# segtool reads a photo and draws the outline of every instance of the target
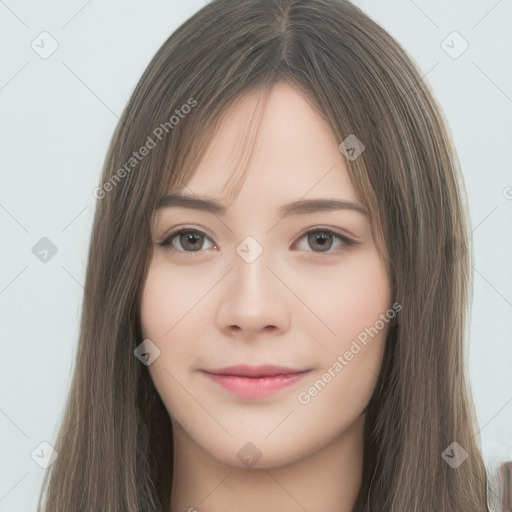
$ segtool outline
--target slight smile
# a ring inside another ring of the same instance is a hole
[[[244,364],[213,370],[201,370],[206,376],[232,393],[245,398],[262,398],[276,393],[282,389],[291,385],[298,381],[305,375],[311,371],[310,369],[304,370],[268,365],[251,366]]]

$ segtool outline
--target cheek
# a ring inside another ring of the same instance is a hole
[[[392,297],[391,284],[384,264],[374,249],[356,252],[340,264],[311,266],[306,273],[297,271],[293,279],[299,296],[307,298],[305,301],[315,315],[304,315],[303,320],[309,323],[309,332],[318,332],[317,338],[326,351],[339,350],[366,329],[372,326],[391,307]]]
[[[309,298],[311,306],[331,332],[321,326],[321,331],[318,327],[318,318],[308,315],[302,327],[314,336],[320,350],[316,352],[321,369],[303,388],[303,401],[299,403],[314,402],[305,407],[320,414],[333,414],[341,422],[345,417],[346,411],[359,411],[365,408],[374,388],[381,367],[387,334],[394,315],[390,309],[392,305],[392,293],[390,280],[384,264],[375,250],[358,251],[357,256],[346,260],[346,264],[330,267],[319,267],[311,281],[304,284],[310,291]],[[333,403],[342,404],[336,413],[329,411]],[[324,286],[313,286],[313,279],[317,283],[324,283]]]
[[[175,265],[170,265],[158,259],[151,264],[142,293],[140,311],[143,336],[151,339],[153,337],[163,343],[168,339],[174,338],[174,333],[189,316],[194,314],[194,307],[206,293],[211,285],[208,279],[201,279]]]
[[[338,298],[326,309],[331,312],[328,319],[337,335],[328,346],[329,357],[325,359],[325,367],[330,374],[326,379],[331,378],[328,391],[318,403],[320,407],[324,406],[327,410],[329,403],[343,403],[348,410],[359,410],[365,407],[371,396],[381,367],[387,334],[394,315],[392,309],[392,295],[391,284],[384,264],[376,252],[360,253],[360,258],[354,259],[351,265],[339,270],[341,274],[330,291],[332,297]]]
[[[169,312],[175,311],[177,304],[176,295],[172,293],[165,293],[168,288],[166,280],[157,278],[157,273],[150,270],[147,277],[142,293],[140,310],[142,331],[143,337],[157,340],[163,336],[165,332],[171,328],[173,324],[173,318],[169,317]]]
[[[179,380],[183,367],[179,362],[185,360],[193,355],[195,348],[195,343],[200,325],[197,315],[200,308],[198,303],[207,289],[208,283],[202,282],[204,286],[200,286],[201,281],[178,271],[174,267],[155,264],[150,267],[141,295],[140,318],[143,338],[151,340],[160,350],[160,355],[148,368],[155,384],[162,379],[166,380],[165,387],[171,386],[173,381],[169,374]]]
[[[345,319],[347,328],[344,332],[354,338],[375,325],[391,306],[392,298],[391,284],[384,265],[375,252],[357,261],[351,273],[345,277],[344,282],[345,286],[342,294],[343,308],[350,313],[350,317]],[[379,330],[383,330],[387,323],[383,325],[379,321],[378,326]]]
[[[186,382],[187,378],[185,362],[192,361],[197,348],[194,340],[199,339],[200,324],[197,319],[198,301],[205,292],[198,284],[198,278],[178,272],[170,265],[161,265],[157,263],[151,265],[141,294],[140,317],[143,338],[151,340],[160,350],[159,356],[148,366],[149,373],[157,391],[169,412],[172,411],[173,420],[182,423],[187,416],[187,410],[191,398],[180,384]]]

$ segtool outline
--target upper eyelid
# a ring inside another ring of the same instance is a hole
[[[199,228],[191,226],[182,226],[180,227],[172,228],[161,237],[160,242],[164,242],[172,236],[179,234],[184,231],[195,231],[205,235],[213,242],[213,235],[210,234],[209,231],[204,228]]]

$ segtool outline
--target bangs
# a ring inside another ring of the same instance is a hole
[[[226,204],[230,204],[238,194],[246,178],[250,161],[255,149],[255,145],[270,93],[271,84],[266,84],[245,91],[232,101],[218,106],[215,115],[208,117],[200,110],[200,104],[191,119],[183,123],[179,132],[175,132],[166,149],[165,160],[166,164],[162,174],[162,186],[161,191],[155,202],[155,209],[162,197],[171,192],[185,192],[193,196],[195,192],[188,185],[198,168],[205,155],[215,142],[216,137],[225,122],[233,115],[241,101],[248,95],[254,95],[254,104],[245,124],[245,128],[232,152],[230,159],[230,172],[221,190],[221,194],[226,194]],[[208,113],[209,108],[203,110]]]

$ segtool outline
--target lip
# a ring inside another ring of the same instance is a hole
[[[260,398],[272,395],[285,388],[297,382],[310,371],[272,365],[263,365],[253,366],[244,364],[232,366],[214,370],[202,370],[206,376],[232,393],[245,398]]]

